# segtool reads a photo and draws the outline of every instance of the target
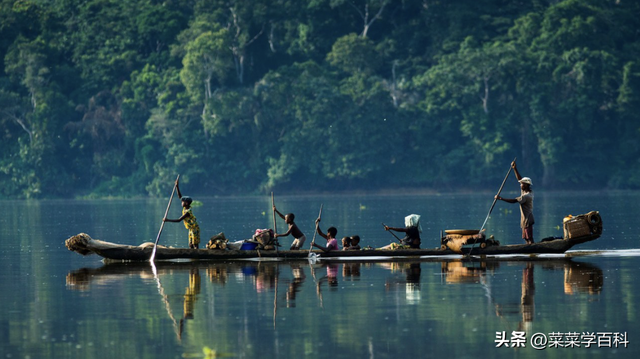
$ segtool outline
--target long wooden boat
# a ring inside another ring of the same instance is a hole
[[[437,256],[464,256],[468,255],[479,256],[510,255],[562,254],[576,245],[592,241],[600,237],[601,230],[595,232],[576,237],[544,241],[532,244],[490,245],[483,248],[479,246],[466,246],[457,251],[440,247],[432,249],[398,249],[392,250],[372,249],[323,252],[319,250],[311,251],[321,258],[388,258],[413,258]],[[155,260],[176,260],[180,259],[199,260],[236,260],[259,259],[279,259],[283,260],[298,259],[308,259],[310,251],[306,250],[241,250],[199,249],[177,248],[158,246],[156,253]],[[149,261],[153,248],[153,243],[147,243],[137,246],[119,244],[93,239],[87,234],[81,233],[67,239],[65,244],[68,249],[83,255],[96,254],[106,259],[128,261]]]

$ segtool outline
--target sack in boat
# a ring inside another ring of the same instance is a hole
[[[480,243],[483,249],[486,245],[485,232],[479,233],[472,233],[478,230],[469,230],[470,235],[466,232],[461,230],[451,230],[445,232],[453,232],[446,234],[442,241],[448,248],[457,253],[462,253],[462,249],[463,245],[470,244]]]
[[[206,248],[209,249],[226,249],[227,247],[228,240],[225,236],[223,232],[220,233],[210,238],[210,241],[207,243]]]
[[[259,249],[271,250],[275,249],[274,242],[274,233],[272,229],[256,229],[256,230],[252,238],[258,245]]]

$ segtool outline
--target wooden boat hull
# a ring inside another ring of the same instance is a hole
[[[333,258],[414,257],[419,257],[461,255],[485,256],[508,255],[562,254],[574,246],[600,238],[600,233],[567,239],[559,239],[531,244],[521,244],[480,247],[462,247],[462,253],[455,252],[447,248],[421,249],[404,249],[388,250],[376,249],[352,251],[336,251],[324,252],[317,250],[311,251],[322,258]],[[180,259],[199,260],[244,260],[265,258],[283,260],[307,259],[310,251],[304,250],[231,250],[174,248],[158,246],[156,253],[155,260],[176,260]],[[149,261],[154,245],[146,243],[140,246],[122,245],[93,239],[86,234],[82,233],[68,239],[65,243],[68,249],[84,255],[91,254],[96,254],[106,259],[128,261]]]

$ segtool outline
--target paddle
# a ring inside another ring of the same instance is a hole
[[[399,241],[401,241],[401,239],[390,230],[387,232],[389,232]],[[385,230],[387,226],[383,223],[382,224],[385,228]]]
[[[313,245],[315,242],[316,235],[318,231],[319,224],[319,220],[321,219],[322,210],[323,208],[323,204],[321,204],[318,218],[316,222],[315,230],[314,233],[313,238],[311,242],[308,257],[316,257],[311,255],[313,254],[312,251]]]
[[[489,217],[491,214],[494,207],[496,203],[497,199],[496,197],[499,196],[506,182],[506,181],[510,174],[512,169],[512,168],[511,164],[507,173],[499,189],[497,194],[494,198],[491,206],[486,218],[485,219],[480,229],[479,233],[481,233],[485,226]],[[468,255],[470,256],[473,249],[477,241],[475,242],[474,242],[470,250]],[[516,161],[515,157],[512,163]]]
[[[277,254],[278,252],[278,241],[276,237],[275,236],[277,233],[277,229],[276,214],[274,198],[274,194],[275,193],[271,192],[272,206],[273,212],[273,216],[274,236],[274,243],[276,251]]]
[[[497,194],[494,198],[488,214],[480,230],[480,232],[482,232],[493,209],[496,203],[497,199],[496,197],[500,195],[503,188],[506,182],[506,181],[510,174],[512,169],[512,166],[510,166],[508,171],[501,185]],[[512,163],[516,161],[515,157]]]
[[[176,188],[176,184],[179,179],[180,175],[178,175],[176,179],[176,183],[174,183],[173,189],[164,215],[163,220],[156,239],[154,245],[150,259],[150,262],[154,262],[155,257],[158,243],[168,214]]]

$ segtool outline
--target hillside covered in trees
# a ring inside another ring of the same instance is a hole
[[[626,0],[41,0],[0,0],[0,198],[166,195],[178,172],[190,193],[205,195],[260,193],[271,191],[381,190],[388,188],[430,188],[449,191],[458,188],[497,188],[514,156],[522,173],[534,179],[534,188],[623,189],[640,187],[640,2]]]

